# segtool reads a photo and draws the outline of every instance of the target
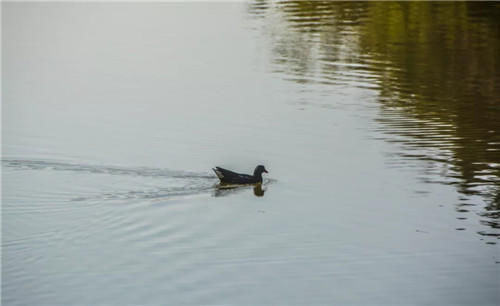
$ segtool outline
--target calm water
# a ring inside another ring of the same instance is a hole
[[[500,171],[500,5],[496,3],[358,3],[253,1],[248,3],[193,4],[108,4],[2,3],[2,138],[2,305],[321,305],[499,305]],[[211,168],[216,165],[249,173],[258,163],[270,170],[263,187],[219,190]]]

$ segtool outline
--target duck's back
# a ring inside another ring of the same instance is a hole
[[[220,179],[221,183],[240,184],[251,184],[258,183],[258,181],[255,177],[250,175],[237,173],[229,170],[218,167],[217,167],[213,169],[219,179]]]

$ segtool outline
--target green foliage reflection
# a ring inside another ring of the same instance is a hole
[[[499,228],[500,186],[500,2],[373,2],[292,1],[272,2],[260,0],[250,6],[250,13],[261,18],[266,15],[279,16],[279,22],[287,25],[275,37],[273,43],[274,62],[282,72],[294,76],[293,80],[303,83],[312,82],[327,84],[339,84],[346,82],[345,71],[355,72],[348,75],[374,84],[379,96],[380,114],[378,120],[388,135],[403,137],[405,147],[424,151],[418,154],[405,151],[402,155],[442,164],[438,170],[457,180],[447,182],[455,185],[464,196],[481,195],[487,202],[485,215],[495,220],[489,222],[492,227]]]

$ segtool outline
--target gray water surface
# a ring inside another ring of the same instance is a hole
[[[255,1],[238,3],[107,3],[2,3],[2,305],[487,305],[499,305],[500,120],[499,7],[498,3],[354,3],[287,1]],[[219,166],[250,174],[258,163],[270,170],[262,186],[220,190],[211,168]]]

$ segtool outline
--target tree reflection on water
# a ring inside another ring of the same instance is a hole
[[[271,16],[270,20],[279,20],[272,33],[273,68],[295,82],[340,85],[356,80],[359,87],[367,87],[377,91],[378,100],[377,129],[381,139],[398,144],[401,149],[391,157],[393,164],[404,166],[417,162],[425,167],[425,176],[421,179],[434,183],[455,185],[461,195],[456,212],[466,212],[478,196],[483,201],[482,220],[494,232],[479,232],[483,235],[498,236],[500,212],[500,89],[500,3],[432,2],[366,2],[292,1],[274,2],[262,0],[252,2],[249,6],[250,14],[256,18]]]

